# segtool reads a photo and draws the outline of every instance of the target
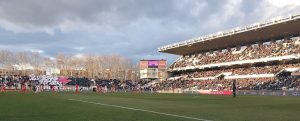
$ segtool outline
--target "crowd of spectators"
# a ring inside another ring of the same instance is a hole
[[[185,67],[190,66],[194,66],[210,64],[226,62],[238,61],[245,60],[256,59],[268,57],[273,57],[282,56],[286,55],[297,54],[300,52],[299,37],[293,37],[295,38],[284,39],[275,41],[271,41],[263,43],[249,45],[240,47],[236,47],[232,49],[225,49],[218,51],[200,53],[191,55],[187,55],[180,58],[174,63],[170,66],[170,69]]]
[[[71,80],[64,84],[60,81],[58,80],[61,78],[55,75],[29,75],[27,76],[0,76],[0,87],[4,86],[8,89],[11,89],[20,90],[22,85],[24,85],[29,89],[34,89],[38,88],[42,91],[60,91],[66,86],[76,87],[74,86],[77,85],[81,88],[83,87],[88,88],[94,86],[98,87],[99,88],[103,91],[109,91],[107,92],[114,91],[154,91],[153,88],[148,84],[152,82],[151,80],[140,80],[136,81],[132,80],[128,80],[106,79],[91,79],[84,77],[70,77],[66,79]]]
[[[71,77],[68,79],[72,80],[66,84],[69,85],[75,86],[77,83],[79,86],[90,87],[92,85],[92,81],[89,79],[84,77],[80,78],[76,77]]]
[[[102,79],[97,79],[96,82],[97,87],[104,88],[106,90],[111,90],[124,92],[129,91],[155,91],[155,89],[157,88],[153,87],[152,83],[154,84],[155,81],[151,80],[140,80],[136,81],[132,80],[120,80],[112,79],[108,80]]]
[[[19,88],[21,88],[21,85],[26,85],[31,86],[31,84],[30,77],[28,76],[20,76],[12,75],[6,76],[6,75],[4,76],[0,76],[0,86],[4,85],[8,88],[14,89]]]
[[[189,90],[231,90],[232,86],[232,79],[216,79],[200,80],[184,79],[180,78],[175,80],[167,81],[159,81],[156,83],[151,83],[151,81],[147,81],[143,80],[139,81],[126,80],[122,81],[121,80],[109,79],[110,80],[104,79],[90,80],[86,78],[76,78],[76,83],[81,86],[92,86],[95,82],[95,86],[99,87],[104,90],[109,91],[146,91],[169,90],[180,89],[184,90],[188,89]],[[279,75],[278,77],[258,78],[251,78],[235,79],[238,90],[279,90],[296,88],[300,88],[300,82],[291,76]],[[3,77],[1,77],[1,85],[6,84],[7,87],[22,84],[27,84],[27,86],[34,86],[36,82],[32,82],[29,77],[25,77],[17,78],[17,81],[10,78],[4,78],[8,80],[3,80]],[[71,85],[75,84],[74,79],[66,85]],[[50,83],[44,85],[41,81],[39,84],[43,84],[43,86],[50,86]],[[12,82],[16,82],[13,85]]]
[[[91,79],[83,77],[70,77],[66,79],[71,80],[64,84],[60,81],[59,82],[59,77],[55,75],[29,75],[27,76],[0,76],[0,87],[4,86],[8,89],[20,90],[21,89],[23,85],[28,89],[36,90],[38,88],[42,91],[60,91],[64,88],[69,86],[74,87],[77,85],[81,88],[83,87],[88,88],[92,86],[95,86],[100,87],[104,89],[104,88],[108,91],[114,90],[115,91],[129,91],[141,89],[144,90],[148,88],[142,86],[146,84],[149,82],[142,81],[138,81],[138,82],[130,80],[126,80],[106,79]]]
[[[77,84],[80,86],[88,87],[93,86],[95,86],[102,91],[124,91],[122,92],[131,91],[148,91],[152,90],[152,87],[148,84],[152,82],[153,81],[147,80],[140,80],[136,81],[132,80],[127,80],[109,79],[97,79],[79,78],[68,78],[73,81],[70,82],[66,84],[69,85],[73,85]]]
[[[246,75],[265,74],[275,74],[280,71],[287,68],[300,68],[300,63],[297,63],[293,64],[285,64],[266,66],[262,66],[258,67],[252,66],[254,67],[235,68],[223,69],[211,70],[189,71],[177,73],[172,76],[173,77],[179,77],[191,78],[195,78],[214,77],[219,75],[219,76],[224,73],[228,72],[232,73],[229,75]]]
[[[297,79],[290,77],[292,76],[284,76],[286,77],[282,77],[274,78],[276,77],[268,78],[254,78],[234,79],[236,82],[237,88],[240,90],[277,90],[288,89],[299,88],[300,86],[300,81],[296,80]],[[216,79],[206,80],[190,80],[176,79],[178,80],[170,81],[164,81],[153,86],[157,88],[157,90],[171,90],[176,88],[194,90],[231,90],[232,86],[232,78],[231,80],[227,79],[220,80]]]
[[[232,79],[216,78],[216,76],[219,76],[226,72],[230,72],[227,76],[238,76],[236,75],[243,76],[247,75],[268,74],[272,74],[276,75],[275,77],[249,78],[244,78],[234,79],[237,83],[237,88],[241,90],[276,90],[296,88],[300,88],[300,81],[298,81],[293,77],[289,74],[290,75],[281,75],[292,72],[283,71],[277,75],[275,74],[281,71],[288,68],[300,68],[300,63],[291,63],[289,64],[283,64],[267,66],[262,66],[254,67],[256,66],[251,66],[240,68],[216,69],[218,70],[199,70],[180,72],[175,73],[172,78],[176,80],[171,80],[157,84],[160,89],[167,90],[173,88],[178,88],[198,90],[202,89],[205,90],[230,90],[232,86]],[[202,79],[200,80],[196,78],[208,78],[206,79]],[[177,76],[179,78],[173,78]],[[210,79],[209,77],[214,77]]]

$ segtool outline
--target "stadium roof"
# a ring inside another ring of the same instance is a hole
[[[300,14],[295,15],[289,15],[289,17],[283,18],[278,17],[273,19],[270,21],[263,23],[256,23],[252,25],[241,28],[236,28],[229,31],[221,32],[216,33],[197,38],[184,41],[173,44],[168,45],[158,48],[158,51],[161,52],[179,55],[184,55],[202,52],[213,50],[221,49],[230,47],[234,47],[238,45],[244,45],[248,43],[253,43],[255,42],[268,40],[297,34],[296,35],[300,34]]]

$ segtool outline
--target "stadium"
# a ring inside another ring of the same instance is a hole
[[[147,47],[152,44],[148,42],[139,48],[139,40],[130,45],[122,40],[138,38],[138,37],[131,38],[132,34],[128,35],[120,32],[112,33],[115,28],[96,23],[87,26],[88,32],[84,34],[85,25],[91,21],[84,23],[76,23],[87,18],[96,18],[100,15],[99,21],[109,20],[104,22],[112,25],[114,17],[123,22],[116,24],[118,29],[125,31],[121,24],[133,24],[125,22],[127,17],[118,18],[117,10],[127,11],[126,7],[102,3],[108,6],[112,7],[112,15],[101,13],[75,18],[76,22],[60,19],[54,21],[63,21],[72,27],[68,28],[65,24],[60,25],[66,30],[55,28],[53,32],[46,29],[51,39],[58,39],[60,43],[56,42],[54,47],[49,41],[42,41],[45,51],[23,51],[20,45],[21,51],[16,51],[18,47],[7,49],[0,48],[0,121],[298,121],[300,112],[300,14],[289,14],[284,17],[277,17],[264,22],[258,22],[242,27],[238,27],[225,31],[221,31],[203,36],[170,44],[151,50],[164,55],[174,55],[179,58],[174,61],[169,58],[153,57],[144,59],[138,55],[138,62],[133,62],[123,54],[110,54],[114,45],[117,44],[117,50],[140,54],[144,51],[150,51]],[[98,42],[94,41],[84,41],[95,37],[94,33],[99,34],[105,39],[95,46],[106,54],[90,53],[84,50],[100,51],[92,47]],[[69,7],[73,10],[87,5],[88,7],[78,13],[84,13],[90,8],[98,8],[100,4],[77,4],[72,3],[62,7]],[[42,38],[46,40],[47,36],[31,32],[20,34],[26,37]],[[3,20],[0,18],[0,37],[7,38],[8,32],[1,30]],[[65,37],[60,40],[58,36],[63,36],[65,32],[74,37],[74,41],[62,42],[71,38]],[[134,31],[134,36],[141,34],[146,40],[145,34],[155,35],[141,31]],[[105,43],[108,38],[105,34],[117,36],[116,40],[112,39],[109,43]],[[55,49],[56,54],[44,56],[47,50]],[[21,29],[14,26],[17,30],[10,37],[19,36]],[[71,34],[73,25],[80,26],[80,29]],[[24,45],[32,48],[38,44],[29,42]],[[66,16],[70,17],[77,12],[68,15],[66,10],[59,16]],[[131,29],[142,27],[138,23],[134,23]],[[93,26],[104,26],[105,30],[99,30]],[[37,29],[32,24],[25,29]],[[22,43],[13,37],[15,45]],[[178,32],[189,33],[188,29],[183,29]],[[169,24],[161,22],[158,26],[163,26]],[[80,47],[91,43],[88,48]],[[181,26],[173,21],[171,25]],[[39,24],[50,21],[44,19]],[[59,8],[59,4],[55,4],[55,9]],[[137,47],[142,52],[135,52]],[[29,9],[21,10],[30,13]],[[153,26],[154,30],[161,27]],[[7,42],[0,38],[1,43]],[[157,22],[155,17],[151,22]],[[71,46],[65,50],[61,48]],[[40,6],[35,2],[35,7]],[[48,10],[43,8],[42,12]],[[167,33],[162,32],[161,36]],[[75,41],[77,39],[84,42]]]
[[[299,28],[295,27],[299,25],[299,15],[290,16],[285,18],[276,18],[270,21],[263,23],[256,23],[252,25],[241,28],[238,27],[229,31],[221,32],[177,43],[164,46],[158,49],[161,52],[179,55],[181,56],[170,66],[168,71],[173,75],[168,80],[174,80],[171,85],[184,85],[189,87],[190,91],[202,89],[204,93],[225,93],[224,90],[231,90],[231,80],[237,80],[238,89],[240,90],[240,94],[245,94],[249,93],[254,94],[261,93],[270,94],[267,90],[298,90],[299,82],[299,44]],[[287,93],[282,91],[277,93],[276,95],[290,94],[291,95],[298,95],[298,92]],[[220,92],[207,92],[207,90],[223,90]],[[244,90],[266,90],[266,92],[256,91],[241,91]]]

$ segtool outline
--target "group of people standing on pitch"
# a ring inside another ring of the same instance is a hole
[[[7,86],[7,84],[3,83],[1,84],[0,85],[0,92],[6,92],[7,90],[11,90],[16,91],[20,90],[22,92],[26,92],[27,88],[25,87],[28,87],[24,84],[21,84],[21,85],[20,89],[16,88],[18,87],[12,88]]]

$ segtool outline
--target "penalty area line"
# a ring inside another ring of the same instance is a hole
[[[198,118],[186,116],[173,114],[166,113],[154,111],[142,109],[134,108],[122,106],[109,104],[94,102],[87,101],[83,100],[73,99],[68,99],[68,100],[81,102],[93,104],[105,106],[107,106],[119,108],[130,110],[139,111],[151,113],[162,115],[170,116],[175,117],[188,119],[202,121],[213,121],[211,120],[210,120]]]

